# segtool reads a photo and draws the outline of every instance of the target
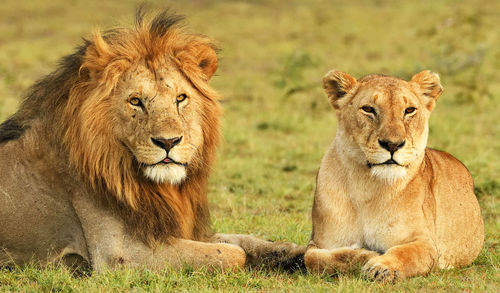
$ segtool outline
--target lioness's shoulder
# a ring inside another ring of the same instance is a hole
[[[465,165],[460,161],[456,158],[450,154],[444,151],[439,150],[427,147],[426,150],[426,156],[428,156],[432,158],[436,164],[442,165],[452,165],[458,168],[462,168],[463,169],[469,173],[469,172]]]
[[[432,164],[433,174],[436,178],[435,179],[442,181],[450,182],[454,181],[458,183],[465,184],[473,186],[473,180],[472,176],[466,166],[460,161],[449,153],[431,148],[427,148],[425,156],[426,158],[426,164]]]

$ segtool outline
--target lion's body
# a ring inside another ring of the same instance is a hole
[[[0,241],[2,248],[0,252],[0,265],[17,264],[35,260],[45,263],[68,251],[68,254],[75,253],[88,260],[88,253],[82,228],[79,219],[72,206],[71,199],[68,195],[71,191],[82,189],[67,175],[67,169],[56,150],[51,149],[44,144],[46,138],[33,134],[39,129],[33,128],[19,139],[4,143],[0,148],[0,163],[3,167],[0,172],[0,219],[2,223],[0,230]],[[52,174],[48,178],[41,174]],[[32,249],[35,244],[37,249]]]
[[[385,77],[359,80],[350,93],[349,88],[339,91],[346,96],[332,101],[339,117],[339,127],[336,138],[323,158],[319,172],[313,210],[313,234],[305,259],[308,270],[316,272],[327,271],[331,273],[351,269],[356,265],[364,265],[364,271],[369,277],[381,280],[392,280],[396,278],[424,274],[435,268],[447,268],[464,266],[472,263],[481,250],[484,238],[483,223],[478,203],[473,192],[473,180],[467,169],[457,160],[447,153],[426,148],[428,118],[437,97],[426,97],[419,88],[418,79],[409,83]],[[401,147],[387,151],[383,146],[385,141],[397,141]],[[395,160],[399,165],[383,163],[390,159]],[[410,112],[411,116],[406,117],[405,111]],[[385,168],[376,172],[373,168]]]
[[[95,269],[119,265],[157,267],[189,265],[196,268],[207,265],[225,268],[241,267],[246,262],[260,263],[259,256],[276,255],[275,262],[299,255],[303,249],[292,245],[266,242],[247,236],[213,234],[210,229],[206,187],[219,138],[219,119],[221,114],[217,93],[207,84],[218,66],[213,42],[207,37],[186,33],[178,24],[181,18],[163,12],[146,25],[140,11],[135,29],[116,30],[102,36],[98,33],[73,54],[64,58],[57,70],[33,86],[18,112],[0,126],[0,261],[0,266],[36,261],[43,264],[61,260],[71,265],[88,265]],[[218,242],[234,242],[238,245]]]

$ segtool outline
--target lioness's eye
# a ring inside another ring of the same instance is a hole
[[[176,97],[176,101],[178,104],[184,101],[187,97],[187,95],[185,94],[181,94]]]
[[[414,107],[409,107],[405,109],[405,114],[410,114],[414,112],[415,112],[416,108]]]
[[[370,106],[366,105],[360,108],[364,111],[364,112],[376,115],[376,112],[374,108]]]
[[[130,104],[136,106],[141,106],[142,104],[142,103],[140,99],[136,97],[132,97],[129,101]]]

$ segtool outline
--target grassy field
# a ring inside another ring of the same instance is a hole
[[[0,271],[0,291],[193,291],[372,291],[438,291],[500,292],[500,114],[500,2],[488,0],[444,1],[320,1],[215,1],[198,1],[154,2],[150,6],[161,8],[168,6],[187,16],[192,30],[217,38],[222,48],[220,66],[212,85],[222,93],[225,112],[223,130],[224,138],[215,172],[212,177],[209,194],[213,225],[220,232],[253,234],[260,237],[306,244],[311,232],[311,211],[315,176],[321,158],[335,132],[336,119],[320,86],[321,77],[331,68],[343,70],[357,77],[370,73],[382,73],[407,78],[426,68],[440,73],[445,90],[431,118],[429,146],[450,152],[466,164],[475,179],[476,189],[485,221],[486,239],[482,253],[471,267],[438,272],[392,284],[377,284],[364,280],[357,274],[335,277],[247,270],[242,272],[170,271],[155,273],[148,271],[115,271],[76,278],[63,268],[39,269],[28,267]],[[58,59],[69,52],[96,27],[109,28],[119,25],[132,25],[136,1],[62,0],[15,1],[3,0],[0,9],[0,119],[4,119],[14,112],[24,91],[37,79],[53,70]]]

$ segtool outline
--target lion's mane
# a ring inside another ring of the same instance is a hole
[[[37,119],[51,125],[53,141],[60,141],[55,147],[64,152],[71,167],[88,188],[92,188],[102,201],[120,213],[135,233],[149,244],[167,242],[171,236],[200,240],[210,235],[209,216],[206,194],[207,181],[219,138],[219,119],[220,115],[219,96],[208,84],[205,65],[214,53],[215,46],[212,40],[206,37],[189,33],[182,26],[183,17],[164,11],[149,21],[144,21],[144,12],[140,9],[137,14],[135,27],[131,29],[116,29],[103,33],[97,32],[72,54],[62,58],[57,70],[35,84],[29,91],[18,112],[0,126],[0,142],[20,137]],[[153,183],[141,176],[134,158],[122,144],[112,136],[111,121],[106,121],[112,108],[110,96],[115,88],[120,77],[133,63],[144,62],[152,72],[160,66],[159,60],[165,57],[172,61],[204,98],[202,128],[204,142],[195,164],[188,168],[188,178],[179,186]]]

